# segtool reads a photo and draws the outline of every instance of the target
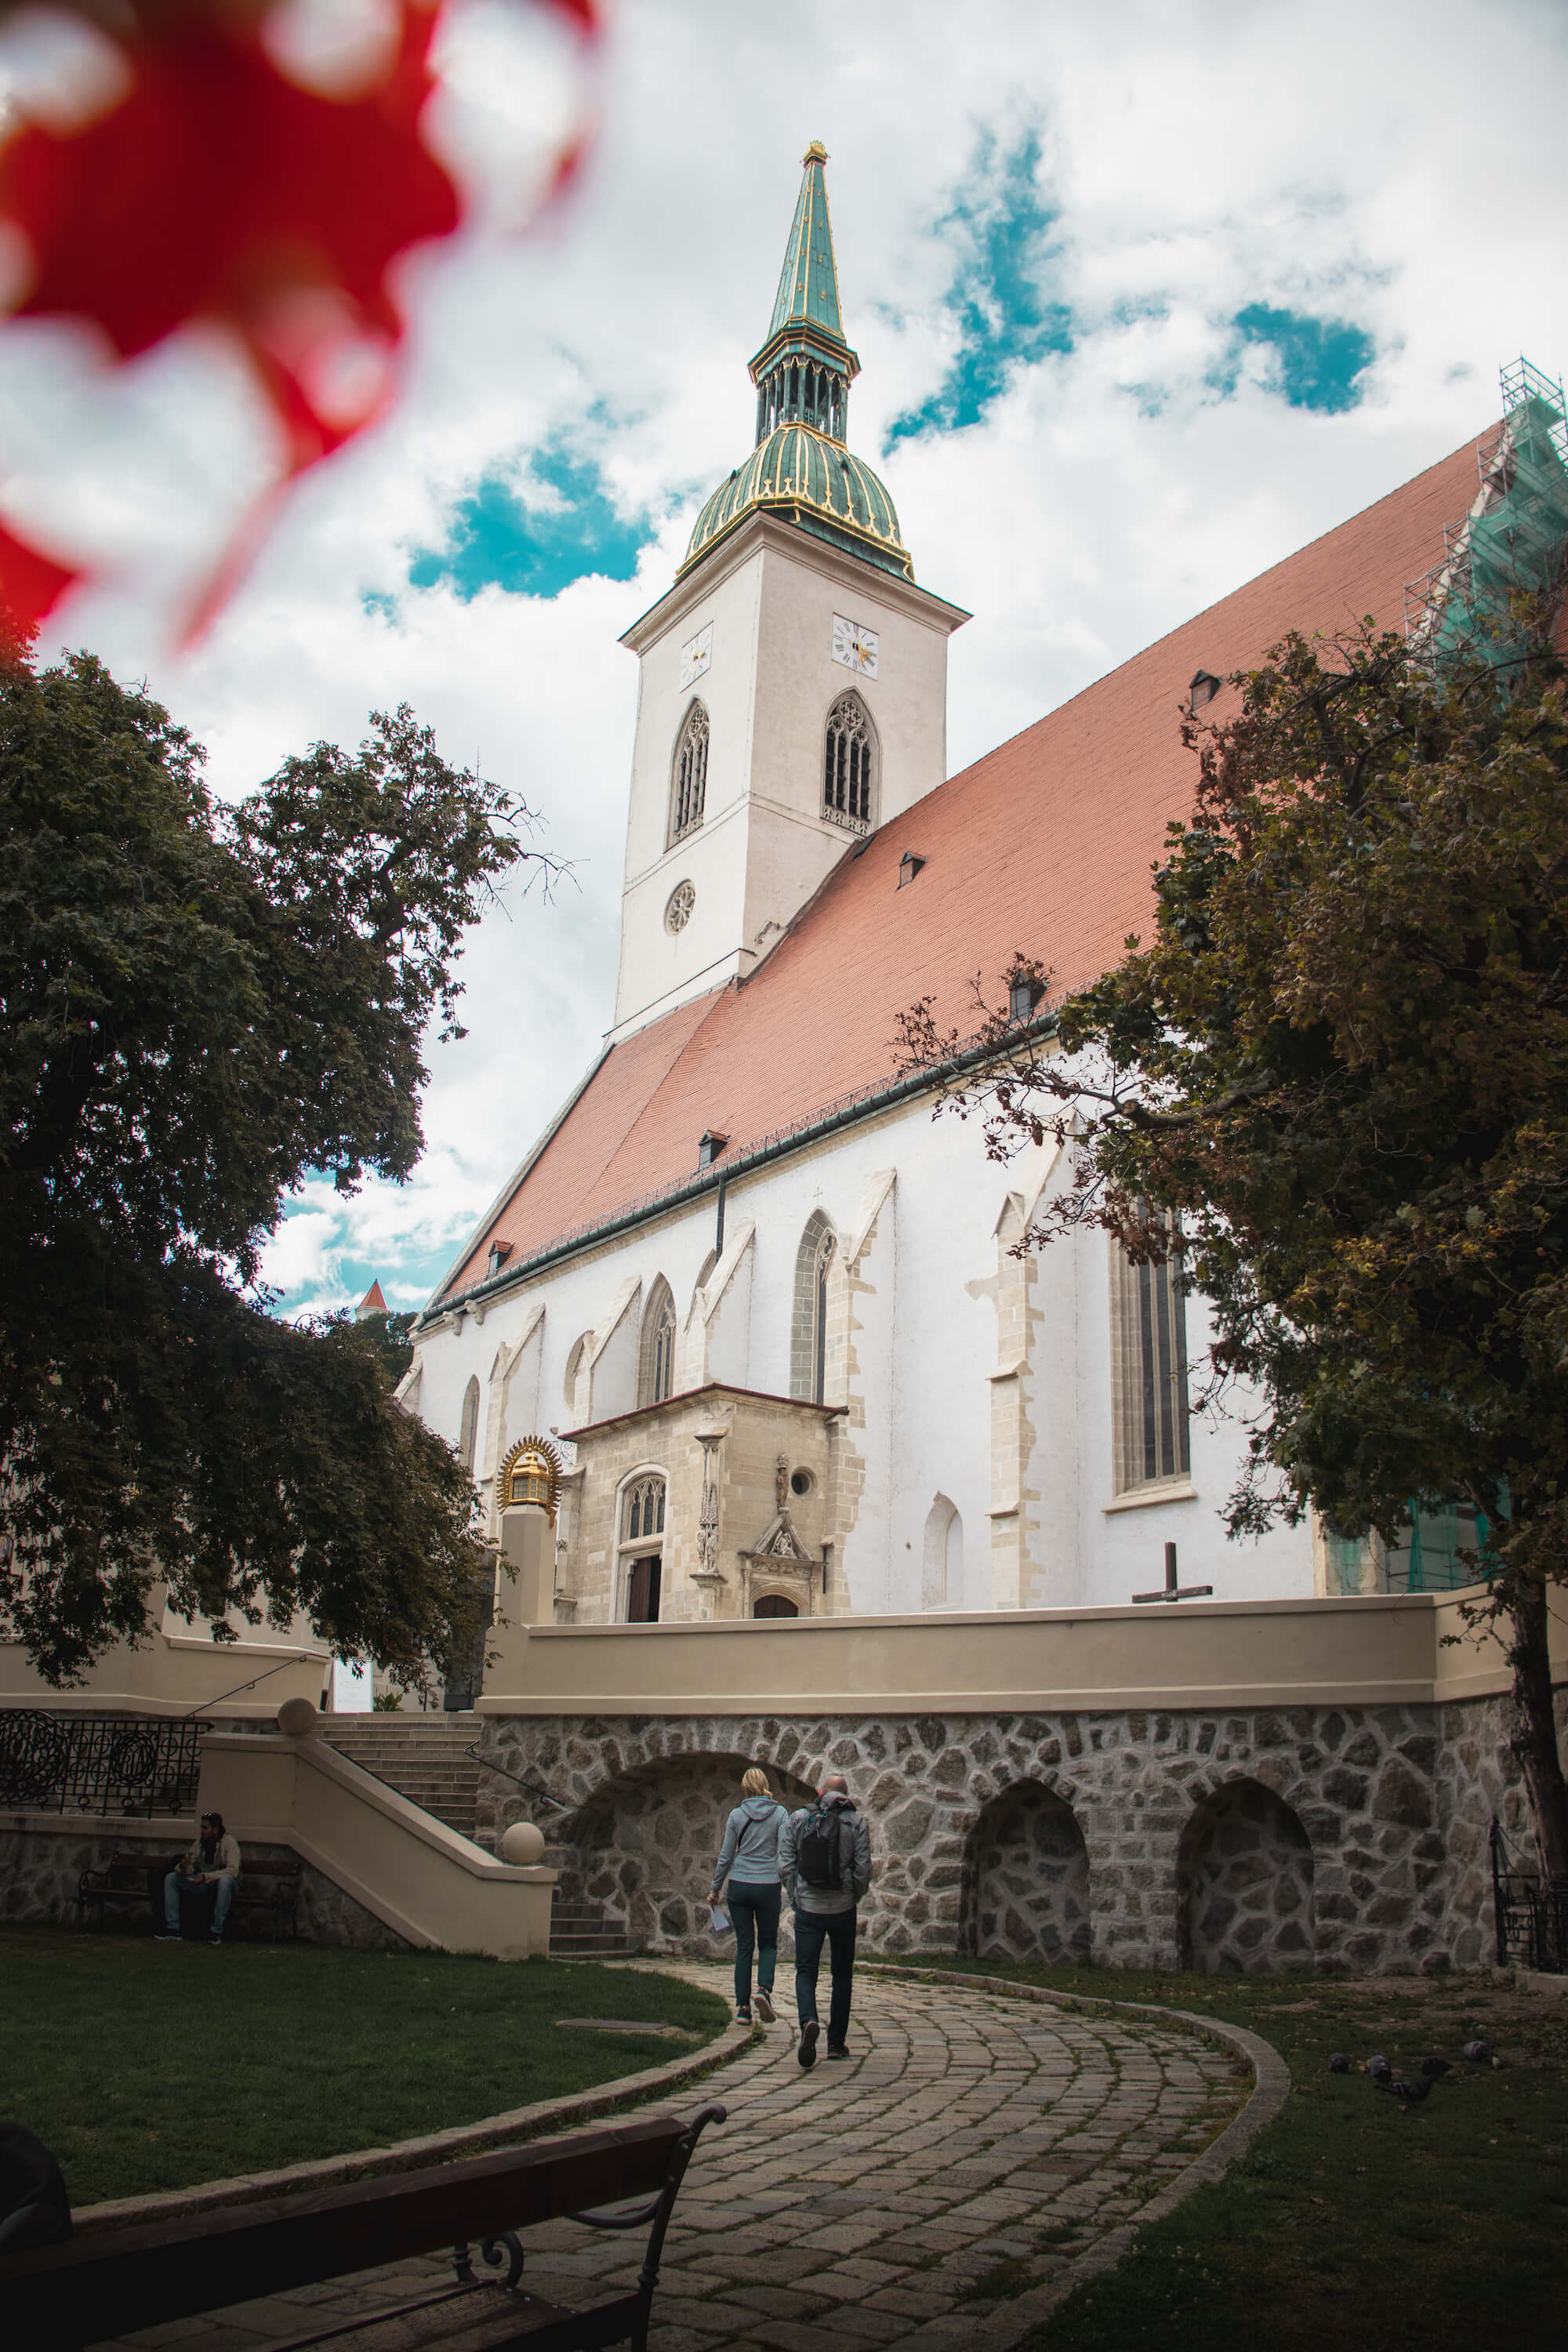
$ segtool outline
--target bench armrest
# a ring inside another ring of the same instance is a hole
[[[630,2214],[604,2208],[579,2210],[573,2218],[593,2228],[618,2231],[651,2224],[637,2288],[647,2303],[657,2282],[664,2241],[684,2175],[700,2134],[708,2124],[726,2121],[727,2110],[721,2104],[710,2103],[699,2109],[670,2153],[665,2179],[658,2195]]]

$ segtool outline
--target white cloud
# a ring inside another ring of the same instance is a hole
[[[1522,350],[1553,372],[1568,355],[1568,305],[1555,249],[1564,204],[1568,34],[1560,11],[1518,0],[1434,0],[1420,17],[1331,0],[1304,15],[1247,5],[1040,6],[1037,0],[978,0],[959,17],[936,0],[858,15],[805,0],[784,19],[707,0],[643,0],[612,25],[600,139],[576,194],[523,243],[499,235],[500,197],[453,257],[419,257],[404,275],[415,318],[408,397],[387,427],[309,481],[205,645],[176,656],[177,588],[268,459],[267,428],[205,345],[143,363],[130,383],[83,386],[70,338],[46,327],[0,337],[0,424],[18,509],[74,464],[68,508],[83,531],[109,512],[124,540],[153,518],[158,549],[142,573],[79,598],[66,623],[125,675],[144,675],[210,747],[216,781],[237,793],[317,736],[356,740],[371,707],[410,700],[455,760],[472,757],[541,811],[548,846],[577,865],[551,904],[516,897],[482,924],[464,958],[469,1036],[432,1055],[426,1160],[408,1186],[371,1185],[348,1202],[314,1185],[268,1253],[288,1311],[352,1300],[377,1273],[394,1303],[413,1303],[595,1053],[609,1015],[636,669],[616,637],[668,585],[697,500],[750,446],[752,404],[742,365],[763,334],[806,139],[825,140],[847,328],[866,371],[851,402],[851,442],[888,476],[922,581],[975,612],[952,646],[950,749],[956,764],[976,756],[1166,629],[1446,453],[1495,414],[1497,364]],[[1036,124],[1042,142],[1040,200],[1055,212],[1044,293],[1073,312],[1074,349],[1038,359],[969,430],[882,446],[889,425],[939,384],[952,356],[954,239],[938,230],[989,126],[1002,147]],[[454,502],[486,475],[519,478],[531,451],[563,439],[597,463],[612,498],[658,525],[632,583],[584,578],[551,600],[406,585],[412,551],[446,544]],[[1241,354],[1235,398],[1215,394],[1237,310],[1255,302],[1352,321],[1376,344],[1361,404],[1338,415],[1295,408],[1265,389],[1266,354]],[[563,103],[559,54],[538,80],[534,127]],[[493,127],[476,167],[498,191],[506,141]],[[470,12],[494,56],[498,5]]]

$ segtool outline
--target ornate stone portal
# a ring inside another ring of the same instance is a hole
[[[559,1560],[558,1617],[581,1622],[624,1621],[626,1615],[626,1564],[637,1548],[626,1501],[637,1482],[653,1474],[665,1479],[666,1502],[660,1546],[660,1621],[672,1622],[752,1616],[760,1599],[784,1599],[801,1617],[830,1612],[838,1601],[828,1582],[838,1510],[840,1408],[713,1384],[564,1433],[575,1457],[563,1479],[574,1496]]]

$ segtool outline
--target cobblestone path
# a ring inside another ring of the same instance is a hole
[[[726,2105],[730,2120],[705,2132],[680,2195],[655,2300],[649,2352],[852,2352],[852,2347],[1005,2347],[1021,2338],[1055,2300],[1063,2273],[1128,2221],[1207,2145],[1247,2099],[1252,2076],[1230,2051],[1157,2020],[1120,2019],[861,1971],[858,1977],[849,2062],[798,2067],[793,2027],[782,2019],[733,2061],[660,2105],[689,2113],[709,2099]],[[124,2341],[178,2344],[184,2352],[241,2352],[394,2299],[444,2267],[422,2262]],[[525,2231],[526,2284],[549,2298],[581,2305],[620,2293],[636,2279],[643,2239],[610,2240],[564,2221]],[[660,1962],[661,1972],[723,1990],[719,1969]]]

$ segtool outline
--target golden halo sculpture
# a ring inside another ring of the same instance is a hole
[[[542,1507],[552,1520],[555,1517],[562,1466],[560,1455],[550,1441],[536,1434],[525,1437],[510,1449],[500,1465],[497,1489],[499,1508],[525,1504]]]

